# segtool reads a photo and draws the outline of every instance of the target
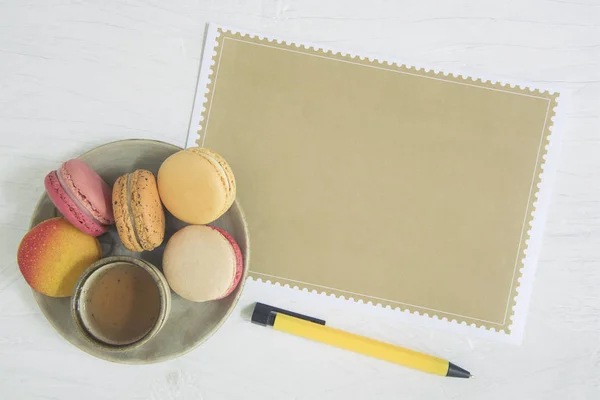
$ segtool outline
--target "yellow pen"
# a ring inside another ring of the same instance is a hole
[[[440,358],[411,350],[340,330],[325,326],[325,321],[260,303],[256,303],[252,316],[252,322],[264,326],[269,326],[276,330],[365,355],[437,375],[462,378],[470,378],[471,374],[467,371],[448,361]]]

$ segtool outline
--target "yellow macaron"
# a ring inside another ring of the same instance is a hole
[[[159,246],[163,241],[165,233],[165,217],[157,188],[156,180],[152,172],[145,170],[137,170],[132,173],[126,174],[118,178],[114,185],[112,197],[115,220],[119,236],[125,247],[131,251],[140,252],[144,250],[152,250]]]
[[[207,224],[213,222],[225,213],[234,202],[236,194],[236,185],[234,175],[227,161],[221,156],[215,152],[205,148],[188,148],[172,155],[163,162],[158,173],[158,190],[163,203],[169,212],[182,221],[193,224]]]

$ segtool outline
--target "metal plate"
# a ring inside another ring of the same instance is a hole
[[[70,311],[70,298],[53,298],[34,292],[37,303],[48,320],[61,335],[76,347],[92,355],[109,361],[130,364],[143,364],[159,362],[175,358],[192,350],[200,345],[219,329],[237,303],[244,285],[248,272],[249,250],[248,230],[244,215],[237,200],[228,212],[213,224],[226,230],[235,238],[241,249],[244,261],[244,271],[239,286],[226,298],[212,302],[196,303],[185,300],[172,291],[171,311],[167,321],[159,334],[140,347],[126,351],[103,350],[93,346],[76,330]],[[126,140],[110,143],[96,148],[78,157],[90,165],[111,187],[120,175],[139,169],[148,169],[156,175],[161,164],[167,157],[182,149],[176,146],[162,142],[147,140]],[[162,265],[162,255],[166,243],[170,236],[186,224],[166,212],[166,235],[163,244],[151,252],[134,253],[126,249],[119,239],[114,224],[107,233],[99,237],[103,251],[103,257],[118,255],[128,255],[149,261],[160,269]],[[33,215],[31,222],[32,227],[47,219],[60,215],[45,193],[39,201]]]

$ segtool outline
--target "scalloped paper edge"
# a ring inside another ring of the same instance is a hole
[[[525,231],[517,257],[521,256],[522,260],[515,269],[517,284],[511,286],[507,307],[507,314],[512,322],[506,330],[499,330],[482,322],[470,324],[459,318],[440,317],[431,311],[420,311],[403,306],[380,299],[357,294],[339,295],[339,298],[382,307],[398,312],[394,314],[410,322],[439,329],[515,344],[520,343],[523,337],[537,263],[542,244],[543,235],[562,139],[563,111],[566,94],[553,90],[534,89],[530,83],[506,79],[495,79],[461,71],[452,73],[442,72],[436,68],[417,66],[405,63],[386,61],[376,56],[358,55],[350,51],[336,50],[317,44],[299,43],[270,36],[247,32],[242,30],[210,23],[207,33],[194,102],[185,146],[203,145],[204,140],[202,128],[213,83],[213,66],[218,63],[216,48],[221,31],[228,32],[241,38],[246,36],[266,43],[283,44],[295,48],[299,51],[310,51],[321,52],[328,56],[336,55],[353,62],[378,63],[383,66],[401,69],[409,73],[417,73],[428,77],[467,83],[487,83],[498,90],[544,98],[549,100],[547,123],[548,134],[546,143],[541,142],[537,169],[539,173],[533,180],[532,190],[537,186],[537,192],[533,191],[527,213],[532,217],[529,222],[530,228]],[[274,284],[306,291],[336,296],[319,286],[294,281],[283,278],[259,276],[250,271],[249,277],[266,285]],[[333,289],[339,293],[344,290]],[[512,313],[508,312],[510,306]]]

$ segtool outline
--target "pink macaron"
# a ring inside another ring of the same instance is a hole
[[[112,191],[110,187],[95,171],[82,161],[77,159],[73,159],[63,163],[59,169],[48,174],[44,181],[46,190],[51,200],[62,215],[78,229],[85,233],[95,236],[105,233],[109,225],[114,223],[114,219],[111,200],[112,196]]]

